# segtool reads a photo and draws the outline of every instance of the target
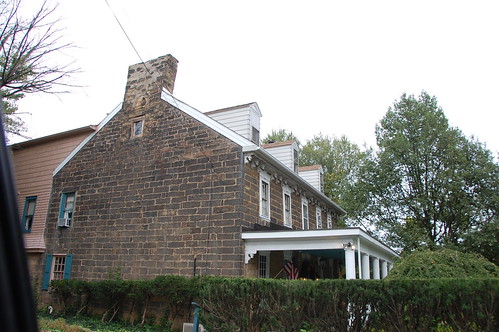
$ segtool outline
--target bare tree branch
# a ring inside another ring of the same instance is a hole
[[[75,61],[63,64],[52,61],[54,55],[74,46],[70,43],[62,43],[62,30],[57,27],[61,19],[52,19],[58,5],[49,6],[48,1],[44,1],[39,9],[34,13],[30,19],[21,18],[20,11],[22,0],[0,0],[0,99],[5,107],[2,115],[6,120],[6,132],[16,135],[22,136],[21,132],[26,131],[23,121],[15,115],[17,108],[16,102],[27,93],[45,92],[50,93],[64,93],[69,92],[69,88],[77,85],[70,84],[68,79],[79,70],[73,67]]]

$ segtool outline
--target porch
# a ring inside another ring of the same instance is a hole
[[[321,279],[325,278],[366,279],[381,279],[386,277],[394,262],[399,256],[396,252],[359,228],[343,228],[339,229],[330,229],[295,231],[291,230],[265,231],[247,231],[242,233],[242,237],[245,247],[245,263],[248,268],[249,273],[256,277]]]

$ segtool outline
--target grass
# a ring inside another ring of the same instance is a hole
[[[165,329],[157,326],[145,325],[138,325],[132,326],[128,324],[118,322],[106,323],[102,323],[99,319],[84,317],[74,317],[66,318],[51,316],[44,314],[38,314],[38,327],[40,332],[139,332],[137,331],[146,332],[166,331]]]

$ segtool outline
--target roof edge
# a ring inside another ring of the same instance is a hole
[[[63,137],[70,136],[87,132],[90,133],[96,130],[97,126],[93,125],[86,126],[69,130],[36,138],[16,143],[9,145],[10,148],[16,150],[25,148],[34,145],[48,142],[52,141],[57,140]]]
[[[52,176],[55,176],[73,157],[92,139],[122,108],[122,102],[116,106],[114,110],[109,113],[99,124],[96,128],[95,131],[88,136],[59,164],[55,169]]]
[[[173,95],[163,88],[161,95],[161,99],[176,108],[188,115],[204,124],[243,148],[243,150],[247,148],[254,149],[257,145],[215,120],[191,106],[174,97]]]

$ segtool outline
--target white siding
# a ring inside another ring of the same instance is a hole
[[[247,139],[252,140],[252,129],[253,127],[260,132],[260,120],[261,114],[256,103],[246,105],[206,113],[211,118],[222,124]]]
[[[264,146],[265,150],[282,163],[294,172],[294,151],[298,150],[296,142],[291,143],[293,144],[286,145],[282,145],[276,144],[278,145],[274,147]]]
[[[299,176],[316,188],[317,190],[322,191],[321,185],[321,181],[322,167],[320,167],[320,168],[308,170],[300,170],[299,172]]]

